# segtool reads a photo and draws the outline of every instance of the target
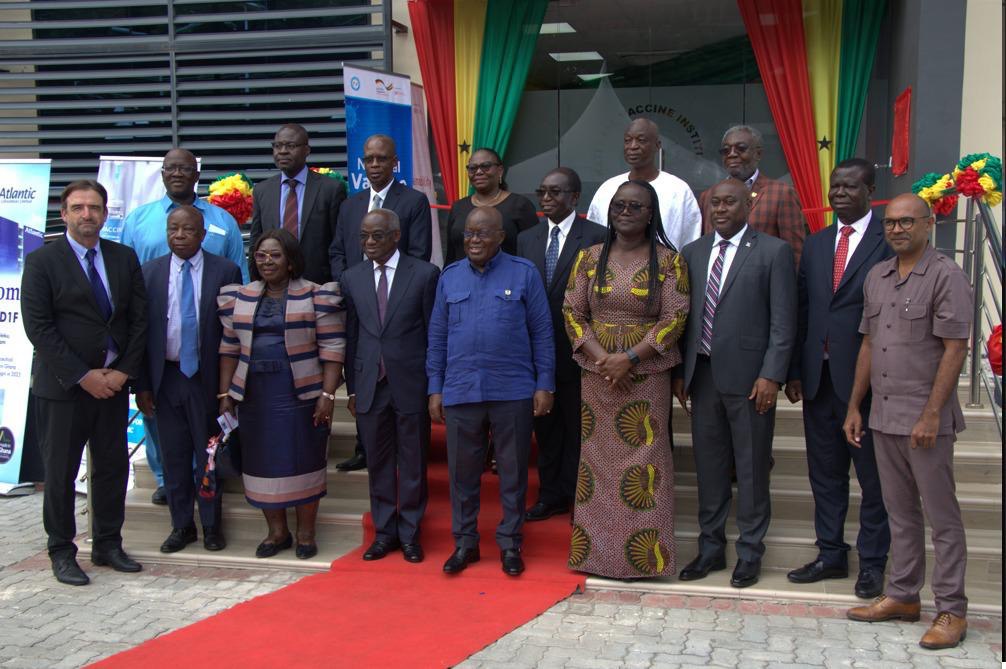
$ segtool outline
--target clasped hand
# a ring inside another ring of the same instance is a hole
[[[597,372],[610,384],[611,389],[624,392],[629,390],[631,386],[631,377],[632,363],[624,352],[617,352],[602,355],[596,359]]]
[[[90,369],[80,381],[78,385],[96,399],[108,399],[112,397],[123,388],[128,380],[127,375],[118,370],[106,368]]]

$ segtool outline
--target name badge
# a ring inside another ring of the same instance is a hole
[[[209,233],[221,235],[226,235],[226,231],[222,228],[214,224],[211,224],[206,228]]]

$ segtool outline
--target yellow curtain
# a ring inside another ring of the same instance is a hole
[[[455,195],[460,198],[468,196],[469,182],[466,167],[470,154],[474,131],[476,103],[486,14],[487,0],[454,0],[455,57],[456,99],[457,123],[459,193]],[[468,152],[463,151],[467,143]]]
[[[823,198],[826,204],[830,175],[835,163],[837,123],[838,89],[840,65],[843,0],[804,0],[804,23],[809,81],[817,139],[819,143],[817,147]],[[830,212],[825,215],[825,224],[830,225],[833,219]]]

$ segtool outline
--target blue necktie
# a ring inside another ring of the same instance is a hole
[[[546,288],[551,285],[552,280],[559,256],[559,234],[560,230],[558,225],[553,225],[550,234],[550,240],[547,248],[545,260],[545,270]]]
[[[180,304],[181,326],[180,369],[185,376],[192,377],[198,372],[199,365],[197,340],[198,336],[198,322],[191,271],[191,264],[189,260],[184,260],[182,267]]]
[[[88,278],[96,301],[104,320],[107,322],[111,317],[113,309],[109,299],[107,291],[95,266],[96,250],[92,248],[87,250],[85,255],[88,265]]]

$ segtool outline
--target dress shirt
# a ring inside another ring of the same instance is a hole
[[[298,183],[297,190],[298,214],[298,240],[303,230],[303,205],[307,182],[308,168],[306,165],[292,178]],[[279,207],[279,221],[283,222],[285,206],[289,191],[289,187],[286,182],[290,177],[281,172],[281,186]]]
[[[110,303],[114,306],[114,301],[111,290],[102,255],[100,242],[93,247],[96,252],[94,260],[95,267],[108,295]],[[65,236],[80,264],[86,279],[88,277],[89,269],[86,254],[89,249],[76,241],[67,232]],[[118,355],[118,352],[110,348],[106,356],[105,367],[109,367]]]
[[[760,170],[756,168],[754,172],[749,178],[745,180],[745,184],[749,190],[752,189],[754,184],[757,180],[760,174]]]
[[[852,257],[859,244],[863,239],[873,212],[868,211],[865,216],[849,225],[853,226],[854,232],[848,236],[848,251],[845,260],[845,267],[847,267],[849,261]],[[836,217],[836,221],[840,227],[836,230],[835,241],[833,251],[837,253],[838,244],[841,238],[841,228],[846,225],[840,221]],[[843,267],[843,273],[845,268]]]
[[[184,260],[173,254],[170,261],[168,292],[167,326],[166,337],[166,360],[180,361],[182,315],[180,302],[181,292],[181,276]],[[203,254],[201,250],[188,260],[191,264],[190,272],[193,285],[193,291],[197,321],[199,317],[203,266]]]
[[[392,256],[384,263],[385,271],[388,286],[389,298],[397,266],[401,255],[397,247]],[[375,290],[377,289],[380,279],[381,274],[380,269],[381,265],[375,261],[373,262]]]
[[[555,226],[559,228],[558,241],[559,247],[557,257],[561,256],[563,247],[577,214],[575,210],[559,223],[554,222],[548,218],[548,234],[546,237],[545,248],[547,252],[551,237],[552,230]]]
[[[380,191],[375,191],[372,185],[370,189],[370,198],[368,204],[368,213],[373,204],[374,196],[377,195],[381,197],[381,208],[387,208],[385,205],[388,193],[395,180],[393,177]]]
[[[726,281],[730,267],[738,249],[741,241],[748,228],[747,223],[732,237],[728,240],[729,244],[726,249],[720,281],[720,288],[721,292]],[[717,232],[715,232],[712,244],[712,248],[707,267],[706,279],[708,280],[720,251],[719,244],[725,239]]]
[[[170,250],[167,243],[166,226],[167,216],[177,205],[167,195],[159,200],[145,204],[131,211],[124,220],[121,242],[134,249],[141,265],[155,258],[168,254]],[[241,232],[235,220],[227,211],[197,197],[192,204],[203,216],[206,235],[201,246],[206,251],[229,259],[240,267],[245,284],[249,281],[247,262]]]
[[[541,277],[532,262],[499,251],[480,272],[465,258],[448,266],[441,275],[430,323],[427,368],[429,394],[442,393],[444,406],[469,403],[530,399],[537,390],[554,391],[555,356],[551,314]]]

